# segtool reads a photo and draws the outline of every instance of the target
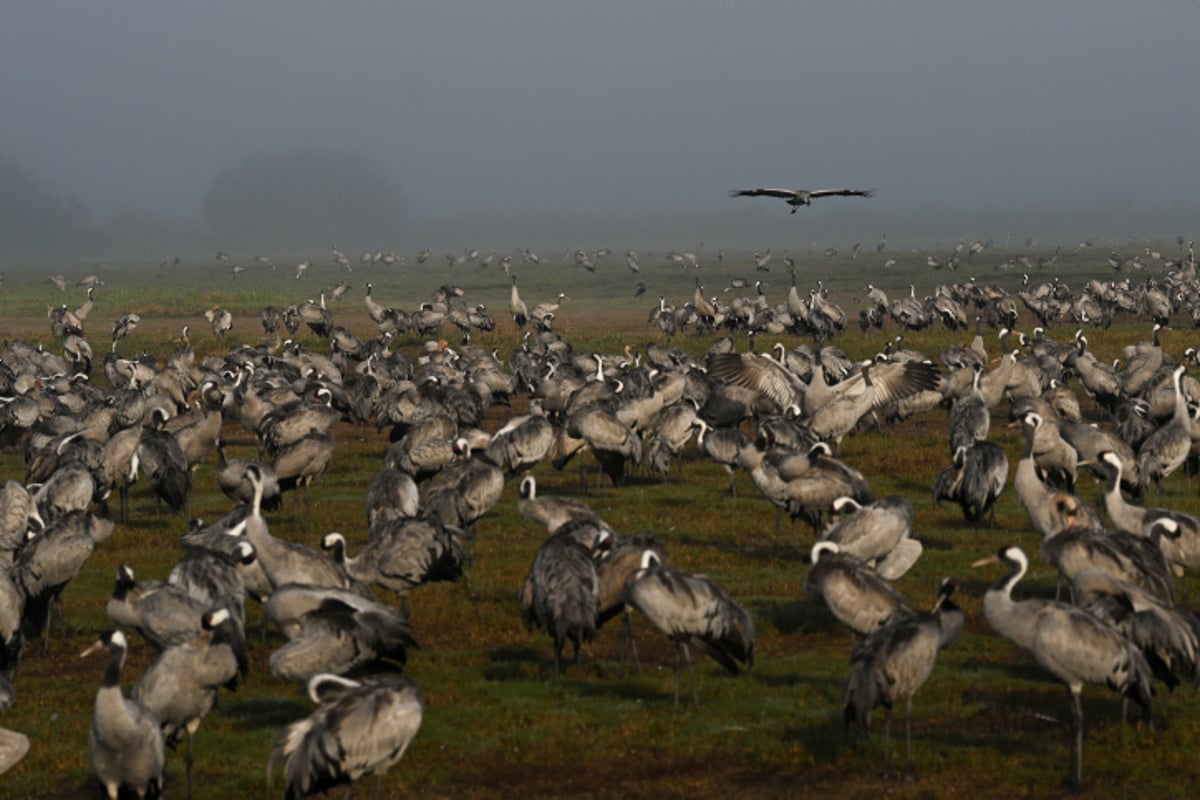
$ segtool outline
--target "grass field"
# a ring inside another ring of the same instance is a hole
[[[992,633],[981,613],[981,594],[1001,573],[968,566],[1005,543],[1021,544],[1033,562],[1023,590],[1052,595],[1056,577],[1035,555],[1039,542],[1008,486],[997,508],[995,528],[971,529],[956,506],[933,507],[931,483],[949,459],[946,411],[939,409],[917,419],[845,440],[839,455],[867,475],[877,495],[901,494],[912,500],[924,555],[898,585],[915,605],[928,605],[942,576],[956,575],[968,624],[961,640],[946,652],[913,706],[915,776],[884,775],[881,712],[869,736],[842,728],[841,705],[852,636],[801,592],[811,532],[774,536],[775,510],[741,473],[736,497],[725,495],[726,473],[689,447],[680,478],[665,482],[641,470],[621,487],[589,485],[585,500],[622,535],[652,532],[668,545],[674,564],[711,576],[751,611],[760,635],[753,671],[731,678],[710,661],[697,667],[702,708],[672,708],[674,651],[642,620],[636,625],[645,673],[621,677],[617,626],[611,622],[560,679],[554,680],[550,638],[522,629],[517,591],[545,531],[518,520],[514,481],[494,510],[480,521],[467,583],[423,587],[411,595],[411,622],[420,646],[405,671],[425,692],[425,722],[410,751],[385,779],[385,796],[476,797],[819,797],[1052,797],[1062,795],[1068,752],[1068,693],[1014,646]],[[256,266],[237,276],[197,257],[195,270],[132,265],[10,265],[0,295],[0,332],[57,348],[44,318],[48,304],[81,304],[83,288],[58,291],[46,279],[54,271],[74,282],[90,272],[103,278],[87,328],[100,362],[112,320],[131,310],[144,317],[135,334],[117,345],[121,353],[167,355],[182,324],[190,324],[197,355],[262,341],[258,309],[302,301],[343,279],[354,286],[334,311],[335,320],[365,339],[375,333],[361,302],[364,281],[380,302],[412,310],[441,283],[454,283],[496,315],[497,331],[473,339],[506,357],[520,341],[506,311],[511,281],[496,266],[357,266],[352,274],[319,264],[300,280],[286,265],[273,272]],[[77,657],[107,624],[104,608],[118,563],[129,563],[141,578],[164,578],[178,558],[185,520],[160,510],[144,486],[135,489],[130,522],[121,524],[65,592],[66,632],[54,635],[47,657],[31,642],[16,677],[18,703],[0,722],[31,737],[31,754],[0,781],[3,797],[73,798],[101,794],[87,761],[87,730],[105,659]],[[633,277],[615,256],[590,273],[544,256],[541,266],[513,266],[528,304],[568,293],[555,326],[578,350],[613,352],[660,338],[645,317],[660,295],[678,304],[691,297],[696,275],[716,295],[735,277],[766,277],[771,301],[781,302],[790,280],[782,263],[759,275],[746,253],[684,271],[663,256],[642,255],[642,274]],[[1200,701],[1192,686],[1157,695],[1153,729],[1120,725],[1120,698],[1102,687],[1085,689],[1085,780],[1093,797],[1186,797],[1200,774]],[[300,686],[285,684],[260,667],[267,654],[254,646],[252,674],[204,722],[195,738],[197,797],[279,796],[283,786],[267,787],[266,768],[274,734],[312,709]],[[342,423],[333,468],[314,485],[312,516],[299,513],[291,498],[269,520],[273,534],[315,545],[330,529],[365,538],[364,492],[388,445],[385,431]],[[930,271],[922,254],[904,253],[885,271],[874,257],[796,257],[801,290],[822,280],[853,319],[868,281],[890,292],[928,293],[936,282],[976,278],[1014,290],[1021,270],[993,268],[1010,256],[989,251],[955,273]],[[1093,250],[1063,253],[1052,274],[1076,288],[1092,277],[1113,278],[1104,255]],[[1108,331],[1089,331],[1093,352],[1109,359],[1131,340],[1148,338],[1150,322],[1124,316]],[[210,463],[196,473],[192,513],[210,519],[229,509]],[[542,494],[581,495],[575,462],[559,473],[546,462],[534,470]],[[869,357],[898,331],[889,323],[882,333],[851,331],[834,343],[856,358]],[[972,333],[935,329],[905,336],[905,345],[936,357],[946,343],[967,343]],[[1158,503],[1200,513],[1196,484],[1176,474]],[[202,313],[215,304],[233,310],[236,327],[223,343],[213,340]],[[1016,463],[1018,441],[1002,407],[995,414],[991,436]],[[154,655],[135,633],[123,683],[127,688]],[[254,454],[254,436],[226,420],[231,455]],[[183,795],[182,752],[168,754],[167,794]],[[1197,337],[1184,327],[1164,333],[1164,347],[1178,357]],[[20,452],[0,453],[0,479],[23,478]],[[485,426],[492,431],[525,405],[519,397],[510,408],[491,408]],[[674,343],[701,354],[711,340],[688,333]],[[1079,495],[1094,502],[1100,487],[1085,475]],[[399,345],[414,357],[422,342],[407,336]],[[1085,398],[1085,415],[1101,422],[1101,411]],[[1046,333],[1061,342],[1074,332],[1066,326]],[[302,335],[304,345],[325,350],[324,342]],[[893,728],[902,749],[902,708]],[[1193,597],[1198,584],[1188,575],[1182,585]],[[647,286],[641,299],[631,297],[638,280]],[[1035,325],[1022,308],[1021,329]],[[283,639],[272,631],[268,650]]]

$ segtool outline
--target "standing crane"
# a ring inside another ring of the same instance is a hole
[[[165,741],[175,744],[181,736],[187,740],[185,761],[189,800],[193,795],[192,769],[193,765],[192,737],[204,716],[215,706],[219,687],[235,685],[239,667],[238,660],[229,644],[214,635],[218,628],[230,620],[229,610],[222,608],[202,616],[202,632],[191,640],[167,648],[146,670],[131,691],[132,699],[146,708],[161,725]]]
[[[81,654],[83,658],[101,649],[109,650],[110,657],[101,688],[97,691],[94,712],[88,739],[89,752],[94,771],[104,786],[110,800],[117,800],[121,786],[131,787],[141,799],[153,790],[155,796],[161,796],[165,758],[164,738],[158,720],[141,704],[124,696],[120,686],[121,673],[127,650],[127,640],[120,631],[108,630],[90,647]]]
[[[423,701],[420,691],[409,679],[397,674],[387,673],[359,681],[326,674],[314,676],[308,683],[309,697],[319,706],[309,717],[289,725],[277,738],[270,767],[282,761],[287,782],[286,799],[298,800],[343,784],[351,784],[366,775],[375,774],[377,782],[376,796],[380,796],[383,775],[401,759],[419,730],[423,712]]]
[[[984,613],[990,625],[1001,635],[1029,652],[1039,664],[1065,685],[1071,698],[1071,724],[1072,742],[1067,784],[1074,791],[1082,791],[1083,714],[1080,694],[1085,683],[1106,684],[1141,705],[1146,719],[1150,719],[1152,697],[1151,670],[1140,650],[1109,624],[1076,607],[1054,601],[1036,598],[1017,601],[1012,598],[1013,589],[1027,571],[1028,562],[1023,550],[1014,546],[1006,546],[995,556],[975,562],[974,567],[998,562],[1009,567],[1009,573],[986,591],[984,598]]]
[[[912,615],[912,609],[899,591],[861,560],[840,550],[839,545],[831,541],[823,540],[816,543],[811,550],[812,567],[805,579],[803,587],[806,597],[821,597],[834,617],[859,635],[866,636],[894,621]]]
[[[699,707],[695,670],[690,654],[689,644],[709,655],[733,675],[739,672],[738,662],[753,666],[756,633],[752,618],[744,608],[731,599],[723,589],[707,577],[664,566],[655,550],[647,548],[642,557],[641,568],[627,581],[624,596],[627,609],[637,610],[674,643],[676,656],[674,704],[678,707],[682,656],[689,667],[694,707]],[[631,624],[628,614],[626,624]]]
[[[510,312],[519,331],[523,331],[529,316],[526,304],[520,297],[517,286],[517,277],[513,274],[510,301]]]
[[[941,583],[931,611],[898,620],[876,631],[857,645],[852,656],[850,674],[846,687],[843,713],[847,724],[854,722],[866,730],[871,710],[880,705],[885,708],[885,770],[890,762],[891,716],[893,702],[903,696],[906,704],[905,739],[907,768],[913,770],[911,747],[911,713],[913,696],[931,675],[938,653],[955,642],[961,634],[965,620],[964,614],[950,598],[958,586],[954,578],[946,578]]]
[[[562,526],[542,544],[535,555],[520,595],[523,620],[527,629],[539,628],[550,634],[554,641],[554,666],[556,679],[561,674],[562,652],[568,640],[572,645],[577,664],[581,645],[594,637],[598,618],[599,588],[596,566],[597,556],[613,544],[613,536],[609,531],[585,518]]]

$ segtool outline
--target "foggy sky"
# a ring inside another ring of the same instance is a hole
[[[729,199],[728,189],[763,185],[875,188],[873,200],[831,199],[839,215],[869,201],[875,215],[914,209],[1093,208],[1113,203],[1198,209],[1200,95],[1196,78],[1200,1],[1128,2],[1103,0],[882,0],[875,2],[698,2],[527,0],[487,2],[78,2],[0,4],[0,152],[15,158],[53,192],[73,193],[98,217],[127,209],[149,209],[183,217],[196,216],[214,177],[251,153],[304,145],[330,145],[367,155],[393,170],[414,221],[494,212],[621,215],[758,211],[786,216],[787,206],[766,199]]]

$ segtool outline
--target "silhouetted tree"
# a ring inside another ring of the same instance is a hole
[[[227,243],[261,247],[301,247],[343,242],[381,243],[394,240],[405,218],[401,190],[386,168],[366,157],[326,147],[305,146],[279,153],[257,152],[245,158],[241,164],[218,175],[204,198],[204,218]]]

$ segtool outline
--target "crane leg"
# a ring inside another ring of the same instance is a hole
[[[1083,714],[1080,693],[1068,688],[1071,699],[1071,730],[1072,738],[1069,771],[1067,783],[1069,788],[1075,792],[1083,791],[1082,770],[1083,723]]]
[[[694,663],[690,656],[690,650],[686,644],[682,644],[682,648],[687,664],[689,670],[694,707],[698,709],[700,706],[698,695],[696,676]]]
[[[188,800],[192,800],[193,794],[192,772],[193,768],[192,734],[190,726],[185,728],[186,734],[185,769],[186,773],[187,787],[187,796]]]
[[[906,743],[906,755],[907,769],[910,775],[914,772],[914,765],[912,757],[911,744],[911,721],[912,695],[907,696],[906,707],[905,735]]]
[[[680,682],[681,660],[681,643],[675,642],[675,673],[674,696],[674,707],[678,711],[679,699]]]
[[[620,635],[620,675],[623,680],[625,676],[626,648],[628,647],[632,654],[633,659],[638,676],[641,676],[640,660],[637,650],[636,641],[632,626],[632,615],[627,611]]]

